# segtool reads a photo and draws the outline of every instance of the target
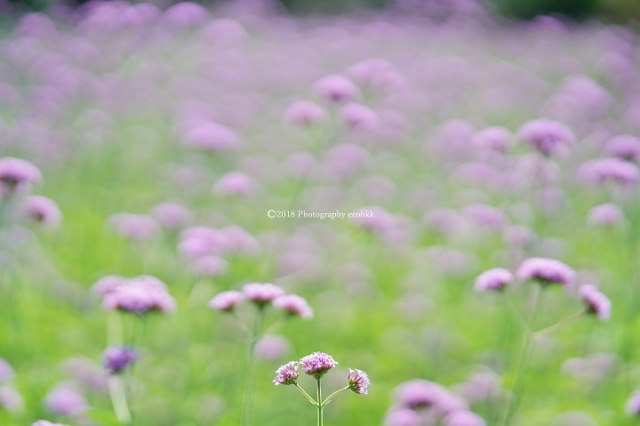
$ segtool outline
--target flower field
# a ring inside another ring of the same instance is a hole
[[[400,9],[332,17],[291,17],[266,2],[245,1],[210,10],[188,1],[162,10],[150,4],[89,3],[78,10],[26,15],[0,35],[0,426],[196,426],[355,425],[408,426],[631,426],[640,422],[640,288],[638,268],[640,236],[640,79],[638,35],[628,28],[593,22],[571,24],[547,16],[528,23],[501,22],[471,0],[420,13]]]

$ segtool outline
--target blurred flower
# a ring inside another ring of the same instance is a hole
[[[531,145],[542,154],[546,156],[551,156],[558,153],[564,146],[575,142],[575,137],[572,131],[563,124],[555,121],[544,119],[537,119],[525,123],[518,131],[518,136]]]
[[[507,222],[507,220],[504,214],[501,210],[491,206],[483,204],[473,204],[464,208],[463,213],[466,218],[478,226],[488,229],[488,230],[498,232],[504,227]]]
[[[11,413],[21,412],[24,408],[24,401],[22,397],[14,388],[6,386],[0,386],[0,407]]]
[[[340,118],[345,123],[353,130],[366,131],[371,131],[376,129],[379,125],[380,120],[378,114],[370,108],[360,104],[350,103],[343,107],[340,112]]]
[[[272,302],[278,297],[284,295],[284,290],[276,285],[269,283],[251,283],[243,286],[242,291],[243,294],[246,298],[260,307],[263,307]]]
[[[11,381],[15,377],[15,373],[13,368],[9,362],[2,358],[0,358],[0,383],[6,383]]]
[[[483,272],[476,280],[474,288],[477,291],[499,291],[504,289],[505,287],[513,282],[514,278],[513,274],[509,271],[503,268],[496,268]]]
[[[561,284],[568,287],[573,281],[575,277],[575,271],[563,263],[557,260],[544,258],[529,258],[521,263],[516,273],[517,277],[522,281],[535,280],[542,284]]]
[[[110,218],[109,220],[111,224],[120,235],[134,241],[142,241],[151,239],[158,233],[159,229],[158,224],[151,216],[126,213],[117,213]]]
[[[45,398],[45,407],[55,415],[68,416],[74,416],[82,413],[88,410],[89,408],[85,399],[80,393],[68,385],[59,385],[52,389]]]
[[[640,138],[630,135],[619,135],[608,140],[605,145],[605,153],[612,157],[617,157],[629,161],[640,162]]]
[[[395,409],[389,412],[385,418],[384,425],[387,426],[420,426],[423,424],[420,415],[411,409],[403,408],[398,408],[400,409]]]
[[[193,271],[197,276],[204,277],[214,277],[222,275],[226,273],[229,267],[229,263],[224,259],[220,257],[216,256],[203,256],[194,260],[191,266]]]
[[[56,203],[52,200],[46,197],[33,195],[25,198],[23,202],[23,212],[26,217],[34,221],[50,227],[55,227],[59,225],[62,219],[62,215]]]
[[[591,209],[589,213],[588,220],[589,223],[594,225],[601,226],[612,226],[617,224],[621,222],[623,218],[623,214],[617,205],[610,203],[606,203],[597,206]]]
[[[305,373],[312,376],[317,379],[319,379],[338,364],[330,355],[322,352],[315,352],[302,358],[300,362]]]
[[[133,348],[126,346],[114,346],[106,349],[102,355],[104,368],[111,374],[117,374],[123,371],[137,360],[138,356],[136,352]]]
[[[587,306],[587,312],[596,315],[601,320],[609,320],[611,313],[611,302],[604,294],[599,291],[595,285],[586,284],[581,286],[578,293]]]
[[[188,209],[180,204],[171,202],[167,202],[156,205],[151,211],[152,216],[163,226],[170,229],[179,228],[187,224],[191,218],[191,214]]]
[[[444,422],[444,426],[486,426],[486,422],[479,416],[469,411],[457,411],[452,413],[445,417]]]
[[[103,303],[106,308],[110,310],[117,310],[139,314],[156,311],[162,313],[172,313],[175,309],[175,301],[172,296],[168,293],[166,285],[158,279],[147,275],[125,280],[103,296]]]
[[[230,151],[238,148],[241,144],[240,140],[236,134],[228,128],[218,123],[205,121],[194,124],[186,129],[181,139],[181,143],[189,147],[203,149],[218,153]]]
[[[256,342],[254,350],[256,357],[268,361],[275,361],[281,359],[291,351],[291,345],[289,341],[286,337],[278,335],[265,335]]]
[[[627,401],[625,408],[628,415],[635,416],[640,416],[640,391],[635,391],[632,395]]]
[[[442,386],[426,380],[420,379],[415,379],[403,383],[396,388],[395,393],[395,399],[401,406],[413,409],[429,408],[437,404],[443,397],[446,391]]]
[[[281,385],[294,385],[297,383],[298,375],[298,362],[292,361],[280,367],[276,371],[276,375],[273,382],[276,386]]]
[[[358,394],[367,394],[370,383],[368,376],[365,372],[355,369],[349,369],[348,382],[348,388]]]
[[[298,316],[304,319],[309,319],[313,318],[313,311],[305,299],[297,295],[291,294],[278,296],[273,301],[273,306],[277,309],[281,310],[292,316]]]
[[[221,177],[216,183],[214,189],[216,193],[224,195],[245,196],[250,195],[254,190],[255,184],[252,178],[245,174],[240,172],[231,172]]]
[[[108,275],[99,279],[92,287],[92,292],[102,297],[111,292],[117,287],[124,283],[127,280],[124,277],[115,275]]]
[[[301,125],[310,125],[326,121],[328,117],[328,115],[324,109],[316,103],[309,101],[299,101],[292,104],[286,111],[284,115],[285,120],[291,123]]]
[[[494,127],[488,127],[477,132],[473,136],[471,140],[472,144],[482,149],[491,150],[502,152],[507,149],[512,141],[513,137],[512,133],[507,128],[496,126]]]
[[[30,162],[25,160],[12,157],[4,157],[0,159],[0,184],[8,193],[19,192],[28,188],[31,184],[39,182],[42,178],[40,170]]]
[[[327,101],[335,103],[339,103],[353,101],[359,96],[360,92],[356,85],[347,78],[340,75],[329,75],[319,80],[314,86],[314,91],[322,98]]]
[[[67,425],[62,424],[58,423],[54,423],[44,420],[39,420],[35,422],[30,426],[69,426]]]
[[[610,181],[622,185],[632,185],[637,183],[640,179],[640,169],[635,164],[616,158],[605,158],[588,161],[579,167],[577,174],[579,179],[586,183],[594,185],[600,185]]]
[[[236,291],[225,291],[218,294],[211,299],[208,304],[210,308],[224,312],[229,312],[236,308],[237,306],[245,300],[245,296],[243,293]]]

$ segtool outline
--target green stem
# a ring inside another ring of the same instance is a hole
[[[317,379],[317,400],[318,402],[317,407],[318,411],[317,418],[317,426],[323,426],[323,407],[322,398],[321,383],[321,379]]]
[[[343,392],[349,390],[349,389],[348,385],[347,387],[340,389],[336,391],[326,398],[321,404],[323,407],[327,405],[334,397]]]
[[[123,425],[129,425],[132,421],[132,417],[128,408],[125,391],[123,383],[118,375],[111,375],[108,380],[109,390],[110,396],[114,410],[119,421]]]
[[[247,356],[247,368],[243,406],[242,418],[241,423],[244,426],[251,426],[252,422],[254,400],[256,365],[256,360],[254,354],[255,346],[260,336],[263,324],[264,316],[264,307],[259,307],[257,311],[249,341]]]
[[[545,333],[554,330],[563,326],[586,314],[584,310],[580,310],[580,311],[560,321],[542,329],[533,332],[533,335],[537,335]]]
[[[317,406],[320,404],[312,398],[307,392],[296,383],[295,382],[295,386],[307,399],[307,400],[315,406]]]

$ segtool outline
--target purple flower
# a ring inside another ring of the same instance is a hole
[[[271,302],[278,297],[284,295],[284,290],[276,285],[269,283],[251,283],[243,286],[242,292],[246,298],[260,307],[263,307]]]
[[[483,272],[476,280],[474,288],[477,291],[499,291],[504,289],[505,287],[513,282],[514,278],[513,274],[509,271],[503,268],[496,268]]]
[[[376,206],[362,207],[360,210],[351,214],[354,221],[357,224],[361,227],[369,231],[376,233],[383,234],[395,228],[396,222],[395,217],[382,208]]]
[[[210,308],[224,312],[230,312],[234,310],[237,306],[245,300],[245,297],[243,293],[236,291],[225,291],[218,294],[211,299],[208,304]]]
[[[159,230],[158,224],[152,216],[142,215],[127,213],[117,213],[110,218],[109,221],[114,228],[120,235],[133,241],[140,241],[149,240],[157,234]]]
[[[205,256],[197,258],[193,261],[192,268],[193,272],[197,275],[201,277],[214,277],[222,275],[227,272],[229,266],[228,262],[224,259],[220,257],[216,256]]]
[[[140,314],[155,311],[162,313],[169,313],[175,311],[175,301],[171,295],[167,291],[166,285],[156,278],[151,276],[141,276],[125,281],[104,295],[103,299],[103,303],[106,308],[110,310],[118,310]]]
[[[492,231],[500,231],[505,225],[507,221],[505,215],[500,209],[484,204],[473,204],[464,208],[463,213],[465,217],[478,226],[485,228]]]
[[[24,401],[22,397],[14,388],[6,386],[0,386],[0,407],[5,409],[7,411],[13,413],[22,411],[24,408]]]
[[[544,119],[538,119],[525,123],[518,131],[518,136],[528,143],[545,156],[550,156],[559,152],[564,146],[575,142],[575,137],[572,131],[563,124],[555,121]]]
[[[49,421],[45,420],[39,420],[35,422],[30,426],[68,426],[63,424],[57,423],[53,423]]]
[[[136,361],[138,357],[136,352],[133,348],[126,346],[113,346],[115,347],[110,347],[105,350],[102,355],[104,368],[111,374],[116,374],[121,372]]]
[[[586,183],[594,185],[600,185],[609,182],[614,182],[623,185],[632,185],[637,184],[640,179],[640,169],[635,164],[616,158],[603,158],[589,161],[581,166],[578,170],[577,175],[580,180]]]
[[[251,194],[254,190],[255,185],[253,179],[244,173],[238,172],[231,172],[221,177],[216,183],[214,189],[216,193],[224,195],[247,196]]]
[[[379,126],[380,119],[377,113],[368,107],[354,102],[343,107],[340,112],[340,119],[352,129],[356,130],[367,131],[375,130]]]
[[[444,426],[486,426],[486,422],[479,416],[469,411],[463,410],[454,412],[445,417],[444,422]]]
[[[582,285],[579,290],[579,294],[581,298],[587,306],[587,312],[596,315],[601,320],[608,320],[611,315],[611,303],[607,296],[600,292],[595,285],[586,284],[588,285]]]
[[[284,115],[285,120],[291,123],[301,125],[309,125],[325,121],[328,117],[327,113],[322,107],[315,103],[308,101],[298,101],[291,105],[286,111]]]
[[[535,280],[543,284],[560,284],[568,286],[572,283],[575,277],[575,271],[563,263],[557,260],[545,258],[529,258],[522,262],[517,270],[516,274],[519,279],[524,281]]]
[[[307,356],[303,357],[300,361],[306,374],[310,375],[319,380],[324,375],[338,364],[330,355],[322,352],[315,352]]]
[[[181,142],[186,146],[202,149],[218,153],[227,152],[238,148],[241,144],[240,140],[236,134],[231,130],[224,126],[213,122],[203,121],[194,124],[187,129],[182,137]]]
[[[631,135],[619,135],[608,140],[605,146],[605,151],[607,155],[630,161],[639,162],[640,160],[640,139]]]
[[[170,202],[166,202],[156,205],[151,211],[152,216],[156,218],[161,225],[169,229],[180,228],[190,221],[191,217],[191,214],[187,208],[177,203]]]
[[[329,75],[319,80],[314,86],[315,92],[322,98],[333,103],[339,103],[352,101],[359,96],[360,92],[356,85],[352,81],[345,77],[340,75]]]
[[[349,369],[348,382],[348,388],[358,394],[367,394],[370,383],[368,376],[365,372],[357,369]]]
[[[266,335],[259,339],[255,346],[254,351],[255,354],[258,358],[269,361],[275,361],[281,359],[291,351],[291,345],[288,339],[279,335]]]
[[[425,380],[419,379],[415,379],[406,382],[397,387],[395,393],[395,398],[401,406],[413,409],[419,409],[432,407],[440,401],[446,393],[446,390],[441,386],[435,383]]]
[[[399,409],[395,409],[386,415],[384,425],[387,426],[420,426],[423,424],[420,415],[411,409],[405,408],[401,408]]]
[[[54,414],[65,416],[72,416],[80,414],[86,411],[88,407],[86,400],[81,394],[71,387],[67,385],[59,385],[49,392],[45,398],[45,407]]]
[[[634,416],[640,416],[640,391],[635,391],[632,395],[627,401],[625,408],[627,414]]]
[[[92,287],[91,291],[96,294],[102,297],[116,289],[119,286],[123,284],[126,280],[124,277],[115,275],[107,275],[97,281]]]
[[[276,375],[273,382],[276,386],[281,385],[294,385],[297,383],[298,375],[298,362],[292,361],[284,365],[283,365],[276,370]]]
[[[277,309],[281,310],[292,316],[298,316],[304,319],[309,319],[313,318],[313,311],[305,299],[297,295],[289,294],[291,295],[283,295],[278,297],[273,300],[273,306]]]
[[[10,364],[9,362],[2,358],[0,358],[0,383],[5,383],[10,381],[14,379],[15,374],[14,370]]]
[[[52,200],[43,196],[29,196],[24,199],[23,204],[23,214],[28,218],[34,221],[50,227],[55,227],[59,225],[62,219],[62,215],[56,203]]]
[[[9,193],[19,191],[29,187],[29,185],[40,181],[42,177],[39,169],[29,161],[12,157],[0,158],[0,183]]]
[[[482,149],[500,151],[500,152],[504,151],[508,148],[513,137],[512,133],[507,128],[495,126],[497,127],[488,127],[477,132],[471,139],[472,144]]]
[[[617,224],[621,222],[623,218],[623,214],[617,205],[610,203],[606,203],[597,206],[591,209],[589,213],[588,222],[594,225],[601,226],[612,226]]]

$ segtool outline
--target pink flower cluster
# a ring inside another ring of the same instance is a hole
[[[169,293],[166,285],[162,281],[152,276],[145,275],[129,279],[116,276],[107,276],[98,281],[93,287],[93,291],[102,297],[104,306],[109,310],[117,310],[139,314],[144,314],[150,312],[157,312],[165,314],[172,313],[175,309],[175,300]]]

